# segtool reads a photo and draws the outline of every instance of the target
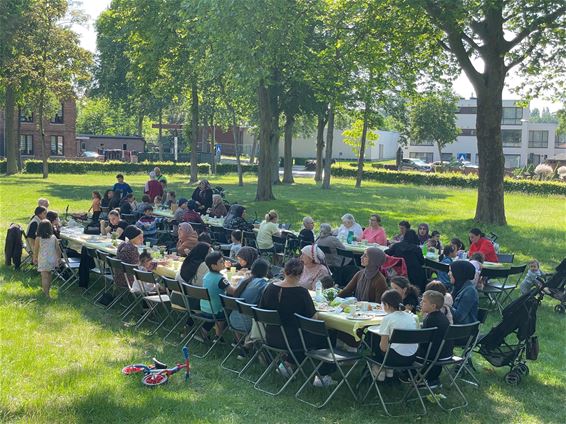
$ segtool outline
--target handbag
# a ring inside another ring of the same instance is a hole
[[[538,336],[532,336],[527,340],[526,345],[526,359],[531,360],[537,360],[539,353],[539,343]]]

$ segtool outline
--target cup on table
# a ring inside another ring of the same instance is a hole
[[[364,312],[368,312],[369,310],[369,302],[361,302],[360,305],[360,310]]]
[[[147,247],[149,249],[151,246],[151,242],[145,242],[146,249]]]

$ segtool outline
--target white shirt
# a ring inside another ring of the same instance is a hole
[[[382,321],[379,328],[379,334],[384,335],[391,336],[394,329],[413,330],[417,330],[417,323],[413,314],[408,312],[400,311],[396,311],[385,316]],[[412,356],[417,352],[418,344],[403,344],[393,343],[390,347],[400,355],[405,356]]]
[[[337,237],[340,238],[340,236],[342,236],[346,239],[348,235],[349,231],[352,231],[357,240],[361,240],[363,230],[359,223],[355,223],[349,228],[346,227],[342,224],[339,228],[337,233]]]

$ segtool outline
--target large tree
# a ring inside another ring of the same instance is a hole
[[[454,56],[475,89],[477,100],[477,117],[476,124],[479,160],[479,184],[475,220],[498,225],[506,225],[503,182],[504,174],[504,160],[501,137],[502,105],[502,94],[509,71],[518,66],[529,75],[545,73],[545,77],[541,85],[548,87],[553,76],[565,77],[556,70],[563,69],[566,45],[566,3],[562,0],[424,0],[415,1],[398,0],[409,11],[416,5],[426,12],[432,22],[445,36],[438,42]]]

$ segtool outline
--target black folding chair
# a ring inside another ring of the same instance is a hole
[[[168,337],[176,330],[178,326],[187,323],[189,316],[189,311],[188,298],[185,293],[183,285],[176,280],[162,275],[161,282],[163,283],[170,301],[170,315],[175,314],[179,315],[179,318],[163,339],[164,342],[167,342]]]
[[[135,271],[138,265],[122,262],[122,266],[126,277],[126,282],[128,286],[130,296],[132,300],[120,316],[125,324],[127,321],[126,319],[129,315],[132,312],[142,303],[145,293],[142,287],[136,278]]]
[[[159,321],[156,322],[157,326],[151,334],[155,334],[166,322],[169,317],[170,313],[168,305],[170,301],[168,294],[162,294],[159,288],[155,275],[151,272],[134,269],[135,276],[139,286],[143,293],[143,301],[147,304],[149,308],[136,324],[134,328],[138,329],[146,319],[147,319],[153,314],[155,314]],[[145,289],[145,284],[155,287],[155,291]],[[165,313],[164,317],[159,313],[160,308]]]
[[[97,283],[101,280],[103,281],[103,287],[97,291],[92,299],[96,299],[103,292],[107,289],[112,280],[112,276],[106,262],[106,257],[109,255],[97,249],[87,249],[88,256],[91,256],[95,264],[95,268],[91,269],[90,271],[96,274],[97,278],[89,284],[89,287],[80,295],[85,298],[91,299],[87,294],[96,287]]]
[[[112,276],[113,283],[111,289],[115,298],[106,306],[106,310],[110,310],[112,308],[117,304],[130,292],[128,285],[120,286],[116,284],[117,278],[118,276],[122,277],[127,280],[127,276],[125,274],[125,270],[122,264],[121,260],[108,256],[107,255],[106,260],[109,268],[111,272]]]
[[[333,347],[325,322],[320,320],[305,317],[295,313],[299,326],[299,333],[306,357],[311,363],[314,368],[312,372],[307,378],[295,395],[297,399],[314,407],[321,408],[327,404],[337,392],[344,383],[347,386],[354,399],[357,400],[357,396],[348,379],[350,375],[362,358],[361,354],[349,352]],[[322,380],[322,376],[319,371],[324,364],[331,364],[335,366],[341,377],[336,386],[330,393],[323,402],[319,403],[310,402],[301,397],[301,394],[310,382],[316,376]],[[313,347],[306,342],[310,335],[324,340],[325,348]]]
[[[500,302],[503,308],[510,299],[513,292],[518,286],[522,280],[525,271],[527,266],[528,265],[524,264],[517,266],[512,266],[509,272],[507,281],[511,280],[515,277],[515,281],[510,284],[505,284],[499,287],[503,291]]]
[[[332,253],[330,247],[326,246],[323,246],[317,245],[322,252],[326,255],[326,254],[330,254]]]
[[[251,231],[250,232],[246,231],[243,232],[244,244],[247,246],[249,246],[257,249],[257,245],[256,236],[255,232]]]
[[[427,272],[428,270],[427,275],[429,278],[429,280],[432,276],[433,271],[438,277],[438,273],[442,272],[444,273],[448,273],[449,271],[449,264],[445,264],[440,262],[431,260],[432,259],[425,258],[423,267]]]
[[[346,260],[347,258],[351,258],[351,264],[355,264],[356,262],[355,256],[354,252],[345,249],[337,248],[336,249],[337,255],[341,257],[342,259],[341,265],[342,267],[346,264]]]
[[[265,310],[253,306],[254,318],[257,323],[265,329],[265,332],[260,331],[262,342],[258,354],[265,353],[265,357],[269,358],[270,361],[268,366],[254,384],[254,388],[269,395],[276,396],[283,392],[288,386],[300,373],[306,378],[305,374],[302,367],[306,360],[306,358],[299,362],[296,355],[304,349],[292,349],[289,342],[286,330],[281,321],[279,311]],[[262,383],[274,370],[279,370],[280,374],[284,369],[282,376],[288,375],[288,377],[283,385],[274,391],[262,387]],[[277,347],[269,344],[267,338],[267,333],[270,328],[280,332],[286,347]],[[285,359],[288,355],[296,365],[296,369],[294,371],[285,365]]]
[[[506,253],[499,253],[497,254],[498,262],[501,263],[505,263],[512,264],[514,260],[514,254]]]
[[[130,225],[135,225],[137,219],[136,215],[132,213],[133,214],[122,214],[120,215],[122,219],[128,223]]]
[[[480,277],[485,279],[487,281],[483,288],[482,288],[477,292],[488,298],[489,301],[496,306],[500,313],[502,313],[503,305],[501,301],[506,289],[506,283],[511,271],[511,268],[498,269],[490,268],[482,268]]]
[[[419,391],[418,385],[426,379],[427,362],[429,356],[432,339],[437,331],[436,327],[431,328],[412,330],[404,330],[394,329],[389,340],[388,348],[385,354],[383,361],[379,362],[369,356],[366,357],[366,367],[361,381],[368,377],[371,381],[369,388],[361,400],[365,402],[373,390],[376,391],[385,413],[389,416],[402,416],[400,415],[393,415],[388,408],[389,405],[399,405],[414,400],[419,399],[422,409],[422,415],[426,414],[427,410],[422,397]],[[410,386],[401,399],[397,401],[386,401],[382,392],[383,388],[376,382],[380,373],[386,370],[403,371],[407,373]],[[392,350],[391,344],[429,345],[424,357],[420,361],[415,360],[411,365],[397,366],[385,365]],[[417,395],[416,399],[409,399],[409,397],[414,391]],[[372,372],[372,365],[375,365],[376,370]]]
[[[201,232],[206,232],[207,229],[206,228],[205,224],[192,222],[189,222],[189,223],[195,231],[199,234],[203,233]]]
[[[235,328],[231,323],[229,319],[230,314],[234,312],[239,312],[238,300],[243,301],[244,299],[240,298],[236,298],[220,294],[220,297],[229,331],[232,333],[234,341],[232,344],[232,348],[221,363],[221,367],[226,370],[239,374],[242,367],[236,369],[225,365],[230,359],[233,353],[240,351],[245,340],[247,333]]]
[[[241,378],[253,384],[255,384],[258,378],[252,379],[246,377],[246,372],[256,360],[260,354],[260,349],[255,349],[254,353],[244,366],[240,371],[238,375]],[[239,312],[252,320],[254,320],[255,317],[253,309],[257,305],[245,303],[241,300],[236,300]],[[262,338],[260,336],[259,342],[261,343]],[[260,327],[260,333],[264,329]]]

